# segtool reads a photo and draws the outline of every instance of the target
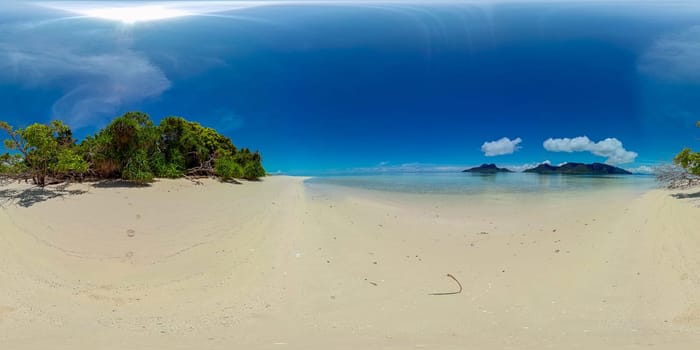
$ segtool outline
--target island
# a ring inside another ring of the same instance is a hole
[[[498,167],[494,164],[482,164],[481,166],[475,167],[461,171],[463,172],[478,173],[487,174],[504,173],[508,173],[512,172],[511,170],[504,168],[500,168]]]
[[[541,164],[536,167],[525,170],[524,173],[551,174],[589,175],[628,175],[633,173],[626,170],[605,164],[599,163],[586,164],[582,163],[566,163],[560,166],[555,166],[548,164]]]

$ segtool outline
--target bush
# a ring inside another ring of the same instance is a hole
[[[232,157],[228,156],[224,156],[219,158],[215,162],[215,175],[219,177],[225,181],[231,180],[236,178],[240,178],[244,177],[244,173],[243,169]]]
[[[89,164],[78,154],[72,150],[68,149],[64,150],[58,154],[56,163],[53,167],[53,171],[61,175],[81,175],[85,173],[89,168]]]
[[[265,172],[262,166],[259,162],[252,162],[252,161],[247,163],[243,168],[243,178],[250,180],[256,180],[261,177],[265,176]]]
[[[6,149],[17,152],[0,157],[0,176],[32,179],[40,186],[46,185],[46,179],[64,179],[89,174],[100,179],[112,179],[119,178],[140,183],[151,182],[154,177],[177,178],[192,174],[220,177],[225,180],[240,178],[253,180],[265,175],[260,154],[245,148],[238,150],[231,140],[215,130],[179,117],[166,117],[156,127],[148,115],[140,112],[129,112],[115,119],[103,129],[77,144],[69,127],[57,120],[48,124],[34,124],[22,129],[15,130],[5,122],[0,122],[0,130],[7,134]]]
[[[168,162],[163,154],[159,153],[154,157],[152,162],[151,167],[155,176],[163,178],[179,178],[184,176],[184,169],[175,162]]]
[[[146,152],[142,150],[136,152],[133,156],[129,158],[122,172],[122,178],[125,180],[132,181],[137,183],[144,184],[153,181],[154,175],[151,170]]]

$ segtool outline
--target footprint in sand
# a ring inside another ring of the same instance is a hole
[[[135,235],[135,230],[131,229],[128,229],[127,232],[127,236],[130,237],[134,237]]]
[[[8,306],[0,305],[0,320],[6,314],[8,314],[14,311],[16,309]]]

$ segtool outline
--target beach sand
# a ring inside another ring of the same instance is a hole
[[[0,187],[0,349],[623,349],[698,349],[700,339],[700,200],[674,198],[669,191],[655,190],[642,194],[612,191],[579,194],[464,196],[401,194],[304,185],[303,178],[279,176],[238,185],[206,180],[200,186],[186,180],[162,180],[145,189],[116,184],[80,184],[43,190],[16,184]],[[460,294],[430,295],[457,291],[459,287],[447,274],[453,275],[464,286]]]

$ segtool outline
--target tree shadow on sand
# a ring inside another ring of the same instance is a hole
[[[680,193],[672,194],[671,196],[677,199],[700,199],[700,192],[695,192],[693,193]]]
[[[72,190],[68,189],[69,184],[63,184],[61,185],[42,188],[40,187],[35,187],[23,189],[16,189],[8,188],[0,190],[0,206],[16,205],[27,208],[39,203],[58,198],[62,198],[79,195],[86,193],[88,192],[84,190]]]
[[[104,180],[100,181],[96,181],[90,185],[96,188],[137,188],[150,187],[150,184],[141,184],[133,182],[122,180]]]

